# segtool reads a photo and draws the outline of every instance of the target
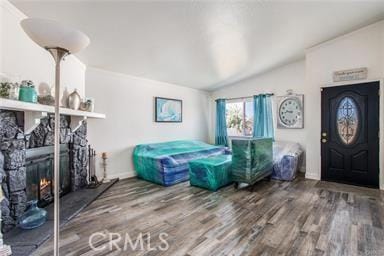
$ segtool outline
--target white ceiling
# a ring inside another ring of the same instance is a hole
[[[26,1],[12,0],[14,4],[30,17],[39,17],[52,19],[67,23],[82,30],[91,37],[91,45],[77,56],[87,65],[117,72],[205,90],[212,90],[267,71],[281,65],[304,57],[304,49],[384,18],[384,1],[349,2],[345,1],[295,1],[213,1],[101,1],[48,1],[44,0]]]

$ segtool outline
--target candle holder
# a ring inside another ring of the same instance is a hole
[[[110,182],[110,179],[107,178],[107,161],[108,157],[107,156],[107,152],[103,152],[102,154],[103,164],[102,162],[104,171],[103,179],[103,183],[107,183]]]

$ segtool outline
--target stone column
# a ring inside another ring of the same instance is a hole
[[[15,225],[18,218],[25,212],[27,198],[26,197],[26,181],[25,158],[25,140],[24,135],[18,124],[17,112],[7,111],[0,110],[0,150],[2,154],[0,157],[0,167],[2,187],[2,191],[4,192],[6,198],[0,202],[3,222],[2,231],[7,231]]]
[[[72,191],[75,191],[79,189],[84,188],[87,184],[87,172],[88,160],[87,135],[87,123],[84,121],[82,125],[72,134],[72,140],[70,144],[71,154],[70,153],[71,158],[71,162],[72,186]]]
[[[16,224],[18,218],[25,212],[27,199],[26,194],[26,179],[25,158],[26,158],[25,143],[24,139],[19,140],[15,140],[3,142],[1,149],[3,153],[4,157],[4,168],[6,175],[6,185],[7,190],[4,191],[9,199],[9,207],[11,214]]]
[[[3,242],[3,236],[1,230],[1,221],[2,223],[1,216],[1,207],[0,210],[0,255],[3,256],[7,256],[12,254],[11,247],[9,245],[5,245]],[[1,187],[0,189],[0,204],[4,199]]]
[[[9,230],[15,223],[14,219],[11,217],[10,212],[9,201],[6,197],[2,197],[4,198],[0,201],[0,217],[4,222],[4,224],[0,230],[0,232]],[[3,190],[8,192],[8,186],[6,182],[6,174],[3,168],[4,162],[4,157],[0,150],[0,181],[1,185],[0,189],[3,196]],[[0,225],[1,227],[1,222]]]

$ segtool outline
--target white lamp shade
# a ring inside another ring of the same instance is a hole
[[[55,48],[59,47],[65,49],[71,53],[75,53],[85,48],[89,45],[90,41],[89,37],[80,31],[59,23],[55,21],[37,18],[28,18],[21,21],[21,26],[28,36],[36,43],[40,46],[44,48]]]

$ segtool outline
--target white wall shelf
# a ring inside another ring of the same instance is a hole
[[[12,100],[0,98],[0,109],[2,109],[18,111],[41,112],[54,113],[54,106],[43,105],[41,104],[31,103],[14,100]],[[105,119],[107,115],[99,113],[76,110],[69,109],[60,107],[60,114],[63,115],[76,116],[80,116],[84,117],[91,118]]]
[[[47,113],[54,113],[55,110],[53,106],[44,105],[35,103],[31,103],[8,99],[0,98],[0,109],[7,110],[20,111],[24,112],[24,131],[27,135],[31,132],[39,125],[41,118],[47,116]],[[60,115],[66,115],[71,117],[71,127],[74,132],[81,125],[82,121],[88,118],[105,119],[107,115],[100,113],[90,112],[70,109],[60,107]]]

